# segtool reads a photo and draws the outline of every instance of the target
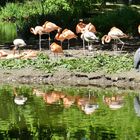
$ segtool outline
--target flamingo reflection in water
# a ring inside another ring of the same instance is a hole
[[[115,95],[110,97],[108,96],[103,96],[103,102],[108,105],[110,109],[115,110],[122,108],[124,104],[124,96],[122,95]]]
[[[64,97],[64,96],[61,92],[55,91],[51,91],[53,92],[47,93],[43,96],[44,101],[49,104],[52,104],[58,102],[60,103],[60,99]]]
[[[57,91],[52,91],[47,93],[39,90],[35,88],[33,90],[33,94],[39,97],[43,97],[43,100],[47,103],[49,104],[58,103],[56,102],[60,103],[60,100],[66,96],[61,92]]]
[[[65,96],[63,99],[63,104],[65,108],[68,108],[72,106],[75,102],[75,97],[71,96]]]
[[[17,89],[15,87],[13,91],[14,93],[14,100],[15,104],[20,105],[24,105],[27,100],[27,97],[25,97],[22,95],[18,95],[17,93]]]
[[[89,97],[78,97],[76,102],[79,108],[83,111],[84,111],[85,114],[89,115],[96,111],[98,109],[99,105],[98,105],[96,100],[97,100],[95,96],[92,96],[92,98],[89,92]]]

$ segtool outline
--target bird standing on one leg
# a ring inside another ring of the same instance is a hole
[[[74,38],[78,38],[77,37],[75,34],[75,33],[68,29],[64,29],[63,32],[61,28],[59,30],[58,28],[58,33],[56,34],[55,39],[59,40],[60,42],[61,40],[61,45],[62,47],[62,43],[64,40],[68,40],[68,51],[70,46],[69,40]]]
[[[57,34],[55,35],[55,39],[61,42],[61,46],[62,48],[62,44],[65,39],[64,35],[62,33],[62,28],[59,28]]]
[[[14,46],[13,51],[14,56],[15,55],[17,48],[19,51],[19,55],[20,53],[20,48],[26,46],[26,44],[23,39],[15,39],[13,42]]]
[[[49,47],[50,45],[50,40],[51,40],[50,36],[50,32],[52,32],[59,29],[60,27],[53,23],[48,21],[47,21],[41,26],[44,28],[45,32],[47,32],[49,36]]]
[[[68,40],[68,51],[70,47],[69,39],[70,40],[74,38],[77,39],[77,35],[76,37],[75,33],[68,29],[64,29],[62,32],[62,33],[64,37],[64,38]]]
[[[34,33],[32,34],[37,35],[38,33],[39,37],[39,49],[41,52],[42,47],[41,49],[41,35],[46,34],[47,34],[47,33],[43,27],[41,26],[36,26],[35,28],[31,27],[30,29],[31,33]]]

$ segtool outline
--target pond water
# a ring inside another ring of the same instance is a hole
[[[7,23],[0,22],[0,44],[11,43],[16,37],[17,36],[16,25],[12,23],[9,23],[5,22]]]
[[[136,140],[140,138],[140,103],[139,96],[138,92],[114,89],[87,88],[81,87],[65,87],[41,86],[35,87],[37,86],[21,85],[16,86],[6,85],[1,85],[0,88],[0,140],[5,139],[42,140],[132,140]]]

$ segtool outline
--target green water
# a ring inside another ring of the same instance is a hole
[[[17,34],[16,29],[16,25],[12,23],[6,23],[8,22],[4,23],[0,22],[0,44],[10,43],[16,38]]]
[[[0,86],[0,140],[5,139],[41,140],[132,140],[136,140],[140,139],[140,119],[136,113],[135,108],[139,109],[139,101],[134,102],[137,96],[138,96],[138,92],[113,89],[87,88],[83,88],[67,87],[68,88],[46,86],[34,87],[22,85],[15,87],[7,85],[2,85],[4,86]],[[106,104],[105,100],[110,98],[113,102],[115,97],[121,97],[121,107],[117,109],[112,109]],[[23,105],[19,105],[14,102],[15,97],[14,92],[18,95],[22,95],[27,98],[27,99]],[[88,114],[84,108],[86,104],[90,104],[87,110],[92,108],[94,105],[94,111]],[[68,98],[71,104],[66,103]]]

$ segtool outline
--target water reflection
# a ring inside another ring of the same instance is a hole
[[[104,103],[108,105],[110,109],[114,109],[114,110],[122,108],[124,103],[124,95],[114,95],[112,96],[103,96],[103,99]]]
[[[140,126],[139,117],[136,116],[135,109],[135,99],[138,95],[133,91],[126,92],[122,91],[117,94],[116,91],[100,89],[74,88],[61,88],[49,88],[48,86],[36,88],[28,86],[22,86],[16,87],[16,91],[17,95],[21,95],[28,98],[25,104],[18,106],[14,102],[13,86],[0,86],[0,139],[26,139],[32,140],[36,139],[49,140],[57,139],[64,140],[80,140],[84,139],[89,140],[101,140],[99,139],[116,140],[132,139],[134,140],[140,138]],[[110,104],[116,105],[115,110],[109,107]]]
[[[22,95],[18,95],[16,88],[14,88],[14,96],[15,94],[14,100],[15,104],[20,105],[24,105],[27,100],[27,97],[25,97]]]

